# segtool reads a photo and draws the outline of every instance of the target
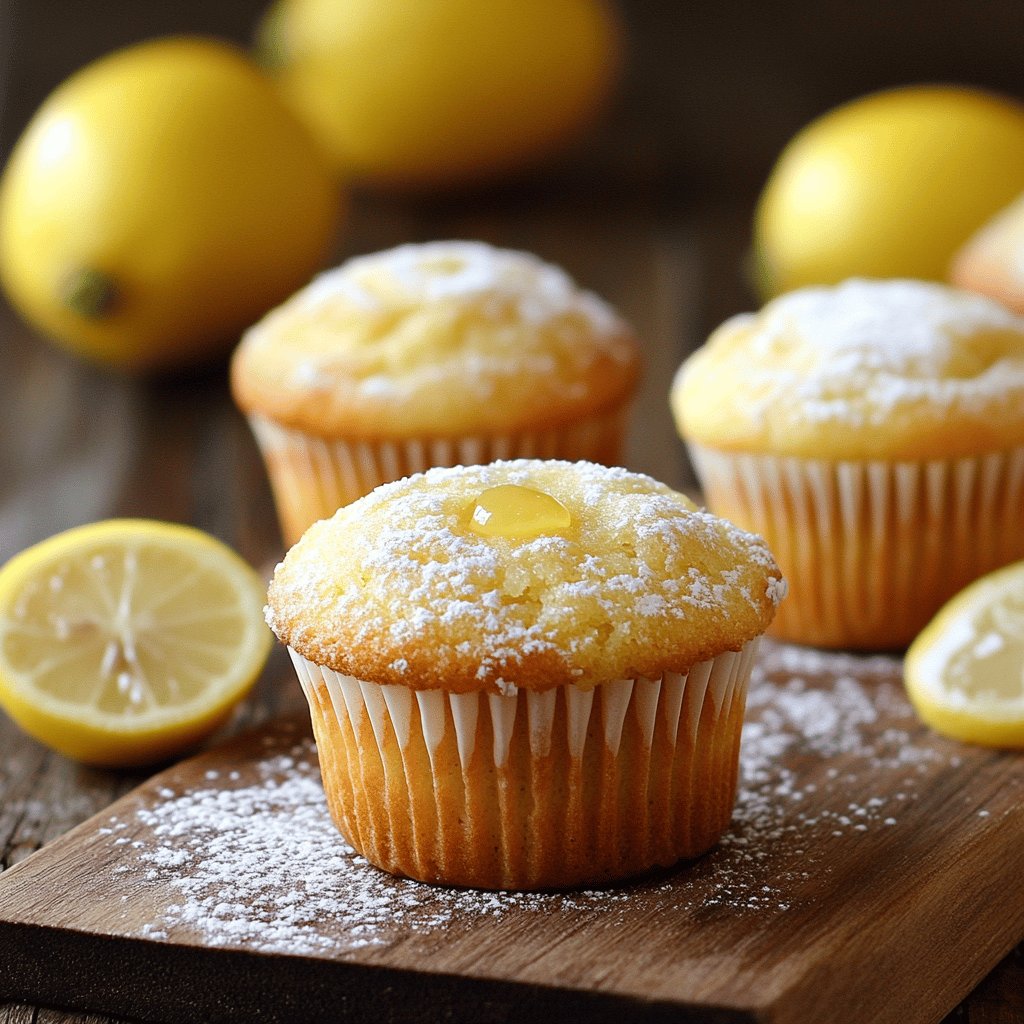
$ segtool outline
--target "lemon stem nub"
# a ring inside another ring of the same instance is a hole
[[[82,317],[89,319],[99,319],[109,314],[115,306],[118,296],[118,291],[114,281],[107,273],[91,268],[78,268],[67,277],[62,288],[62,299],[65,306]]]

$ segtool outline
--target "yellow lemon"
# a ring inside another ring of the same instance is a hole
[[[977,90],[947,86],[902,88],[871,95],[839,107],[809,124],[784,149],[767,182],[756,210],[754,229],[754,270],[764,297],[807,285],[836,282],[851,276],[945,279],[953,254],[980,225],[1024,190],[1024,105]]]
[[[921,718],[936,731],[960,740],[993,747],[1024,747],[1024,562],[1019,562],[989,574],[971,584],[945,605],[909,648],[905,664],[905,678],[908,695]]]
[[[45,101],[17,143],[0,182],[0,277],[15,307],[34,325],[80,355],[128,370],[162,369],[210,357],[232,343],[237,333],[304,283],[318,266],[334,238],[342,197],[321,151],[260,71],[232,46],[196,38],[171,38],[138,45],[98,60],[71,77]]]
[[[413,187],[452,184],[481,179],[530,164],[560,148],[593,120],[608,97],[620,63],[621,30],[611,6],[603,0],[418,0],[412,3],[390,3],[379,0],[280,0],[266,15],[258,33],[257,48],[283,91],[345,173],[380,184]]]
[[[0,571],[0,705],[30,734],[57,751],[84,762],[111,766],[152,763],[186,750],[220,726],[257,677],[270,650],[271,635],[262,618],[266,585],[236,553],[212,537],[193,528],[144,520],[111,520],[61,532],[14,557]]]

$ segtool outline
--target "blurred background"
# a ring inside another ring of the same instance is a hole
[[[666,395],[674,368],[723,318],[758,303],[745,272],[754,204],[776,157],[794,131],[839,102],[888,86],[922,82],[958,82],[1024,97],[1024,6],[1017,0],[939,3],[916,0],[854,4],[799,0],[772,5],[729,0],[713,4],[621,0],[618,6],[628,32],[625,71],[606,116],[576,148],[534,171],[488,187],[424,192],[414,196],[355,188],[348,219],[329,262],[407,241],[462,236],[537,252],[616,304],[638,327],[647,349],[647,378],[636,420],[629,464],[685,488],[694,482],[668,413]],[[174,380],[139,381],[89,366],[40,341],[40,335],[4,306],[0,326],[5,368],[0,384],[0,559],[58,529],[107,515],[147,515],[196,523],[221,536],[258,562],[278,545],[262,470],[243,422],[227,399],[225,361]],[[249,46],[265,6],[262,0],[46,0],[6,0],[0,7],[0,150],[5,156],[39,104],[69,74],[100,55],[146,38],[174,33],[210,34]]]
[[[629,62],[614,112],[587,165],[598,176],[626,165],[631,183],[638,166],[645,168],[650,185],[663,185],[675,199],[697,198],[696,192],[744,190],[755,194],[780,149],[797,128],[838,102],[890,85],[939,81],[979,85],[1020,97],[1024,86],[1021,52],[1024,10],[1016,0],[985,0],[935,3],[928,0],[872,1],[854,5],[828,0],[792,0],[764,5],[738,0],[707,4],[681,4],[666,0],[618,0],[629,34]],[[261,0],[147,0],[141,4],[123,0],[7,0],[2,6],[2,141],[5,152],[33,110],[65,76],[103,53],[157,35],[182,32],[210,33],[248,45],[267,5]]]
[[[607,119],[571,162],[533,184],[558,199],[567,185],[619,202],[664,203],[664,214],[710,202],[752,205],[773,163],[788,139],[808,121],[840,102],[885,87],[910,83],[950,82],[974,85],[1024,98],[1024,63],[1021,59],[1024,7],[1016,0],[985,0],[935,3],[928,0],[872,1],[856,5],[828,0],[793,0],[765,5],[738,0],[707,4],[681,4],[666,0],[619,0],[617,5],[629,32],[625,75]],[[154,36],[182,32],[212,34],[249,46],[267,5],[263,0],[147,0],[142,4],[123,0],[6,0],[0,7],[0,147],[5,155],[37,106],[69,74],[104,53]],[[498,205],[516,197],[498,194],[489,198]]]
[[[325,264],[410,241],[463,237],[536,252],[609,300],[635,325],[644,347],[646,374],[634,417],[627,464],[685,490],[696,484],[669,414],[667,395],[676,366],[726,317],[759,304],[747,268],[756,200],[781,149],[802,126],[839,103],[890,86],[936,82],[972,85],[1024,100],[1024,4],[1019,0],[896,0],[679,3],[674,0],[619,0],[627,37],[624,74],[605,116],[576,147],[532,171],[486,186],[402,194],[388,189],[353,187],[348,217]],[[135,377],[94,365],[48,343],[0,296],[0,561],[61,529],[112,516],[142,516],[194,524],[225,541],[266,573],[281,555],[282,545],[266,475],[247,424],[230,399],[226,358],[170,376]],[[266,4],[259,0],[0,0],[0,156],[5,158],[37,107],[58,84],[93,59],[144,39],[181,32],[213,35],[249,47]],[[87,794],[66,811],[18,821],[14,861],[103,805],[133,782],[85,774],[66,784],[71,768],[51,758],[52,783],[41,773],[38,792]],[[945,1023],[1016,1021],[1024,960],[1022,947],[974,998],[972,1011],[959,1008]],[[300,695],[271,685],[287,671],[279,649],[244,720],[259,720]],[[37,748],[0,719],[11,777],[36,785],[18,757]]]
[[[854,5],[826,0],[791,0],[769,5],[733,0],[710,4],[681,4],[666,0],[618,0],[630,37],[629,66],[612,122],[599,146],[600,159],[610,165],[644,163],[653,181],[672,186],[678,198],[688,189],[743,189],[756,192],[780,148],[801,125],[838,102],[885,86],[943,80],[978,85],[1021,97],[1024,81],[1021,56],[1024,10],[1016,0],[985,0],[935,3],[928,0],[872,1]],[[103,53],[152,36],[180,32],[210,33],[248,45],[267,5],[261,0],[147,0],[141,4],[123,0],[7,0],[1,7],[4,72],[2,140],[5,152],[35,107],[68,74]]]

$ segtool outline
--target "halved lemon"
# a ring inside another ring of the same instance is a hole
[[[267,658],[272,638],[262,616],[266,585],[241,557],[210,535],[194,528],[146,520],[109,520],[62,532],[18,554],[0,570],[0,704],[25,731],[58,752],[87,763],[114,766],[155,763],[193,746],[220,726],[255,681]]]
[[[920,717],[935,730],[955,739],[992,747],[1024,747],[1024,562],[1018,562],[980,578],[950,600],[910,646],[905,660],[905,679],[908,695]]]

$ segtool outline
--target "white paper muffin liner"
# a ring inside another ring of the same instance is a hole
[[[266,464],[286,544],[292,545],[313,522],[332,515],[338,509],[384,483],[438,466],[476,465],[504,459],[549,458],[617,464],[620,459],[627,410],[623,409],[549,430],[450,438],[415,438],[400,440],[350,440],[317,437],[255,414],[247,417]]]
[[[914,462],[834,461],[728,453],[690,444],[688,448],[710,510],[765,538],[789,583],[789,592],[769,631],[787,640],[823,646],[881,649],[906,646],[946,601],[975,578],[1024,556],[1024,447],[971,458]]]
[[[693,667],[687,675],[668,673],[660,679],[622,679],[586,689],[570,685],[539,692],[521,690],[511,696],[477,693],[462,694],[367,683],[317,665],[289,649],[310,707],[328,801],[334,821],[355,849],[380,868],[428,881],[493,888],[550,888],[620,878],[706,852],[729,824],[735,793],[742,719],[757,640]]]

